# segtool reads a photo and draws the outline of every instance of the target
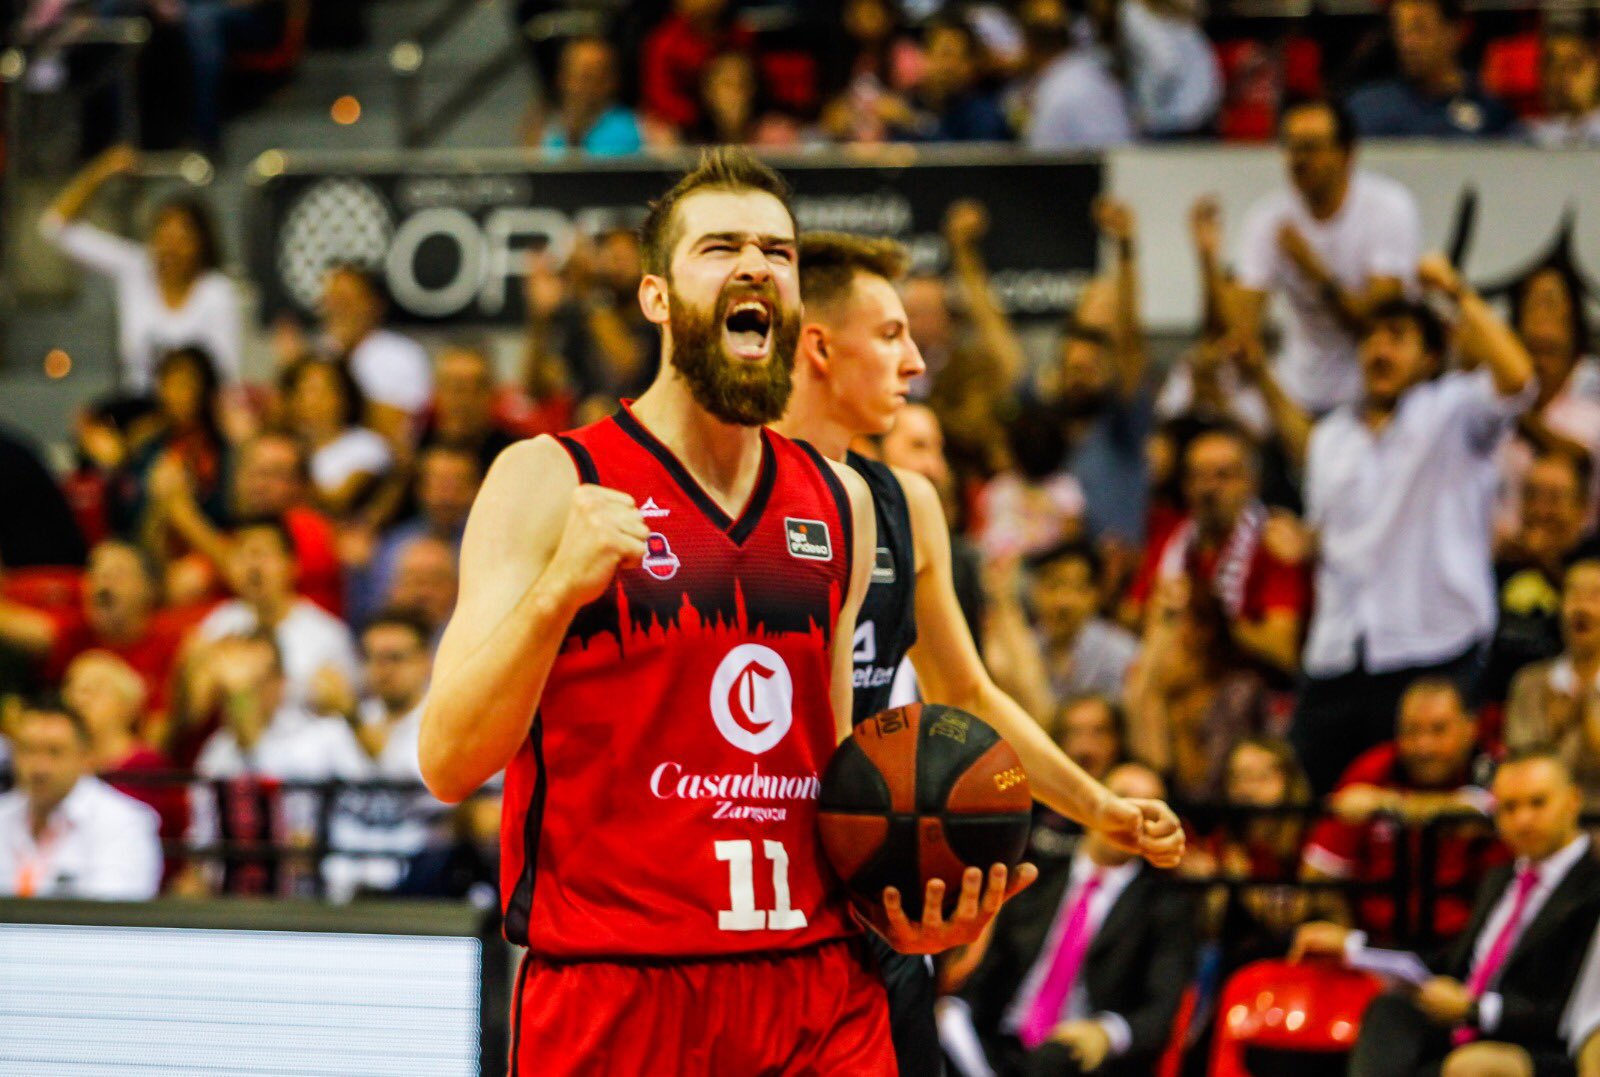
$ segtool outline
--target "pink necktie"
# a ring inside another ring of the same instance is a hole
[[[1484,957],[1470,973],[1466,986],[1469,993],[1475,999],[1481,996],[1508,958],[1522,930],[1523,920],[1530,897],[1539,880],[1538,870],[1531,866],[1517,873],[1515,894],[1510,916],[1502,926]],[[1454,1031],[1452,1038],[1457,1046],[1473,1041],[1478,1035],[1477,1030],[1466,1025]]]
[[[1065,927],[1044,980],[1029,1009],[1019,1032],[1019,1038],[1026,1049],[1033,1050],[1048,1039],[1067,1000],[1090,941],[1089,914],[1091,901],[1103,882],[1102,872],[1097,868],[1086,881],[1072,907]]]

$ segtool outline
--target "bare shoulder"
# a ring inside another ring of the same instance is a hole
[[[943,516],[943,504],[937,489],[927,477],[917,472],[898,467],[890,466],[890,470],[902,488],[914,523],[918,519],[930,515],[935,515],[942,520]]]
[[[573,493],[578,485],[578,474],[569,454],[554,438],[544,435],[512,444],[497,457],[480,490],[470,515],[462,551],[463,569],[471,568],[470,561],[529,552],[529,541],[537,554],[541,537],[557,535]]]

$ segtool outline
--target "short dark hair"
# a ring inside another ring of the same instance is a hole
[[[1354,149],[1357,139],[1356,127],[1352,116],[1342,100],[1333,97],[1304,95],[1291,98],[1282,109],[1279,124],[1280,131],[1290,115],[1295,112],[1316,109],[1325,110],[1333,121],[1335,141],[1346,152]]]
[[[246,516],[234,522],[230,529],[230,535],[236,537],[247,531],[258,530],[269,531],[277,537],[284,552],[292,559],[297,559],[297,551],[292,534],[283,518],[276,515]]]
[[[1103,564],[1102,558],[1094,545],[1081,539],[1069,539],[1061,542],[1045,550],[1030,556],[1026,559],[1026,567],[1033,572],[1038,572],[1059,562],[1068,561],[1082,561],[1088,566],[1092,578],[1097,584],[1101,575]]]
[[[1405,702],[1417,695],[1447,694],[1454,697],[1463,715],[1470,721],[1477,721],[1477,716],[1468,705],[1466,697],[1460,685],[1450,678],[1436,675],[1426,675],[1413,680],[1404,688],[1399,705],[1403,709]]]
[[[702,190],[756,191],[770,194],[781,202],[793,222],[794,217],[789,186],[782,176],[746,150],[735,146],[718,146],[701,151],[697,165],[685,174],[659,199],[652,203],[640,231],[643,267],[646,274],[670,277],[672,249],[678,238],[675,217],[676,207],[689,195]]]
[[[21,709],[23,714],[58,716],[66,718],[71,725],[80,744],[87,748],[93,741],[92,732],[85,717],[73,707],[56,691],[46,691],[35,695],[25,700]]]
[[[1594,464],[1587,453],[1578,454],[1558,448],[1551,448],[1537,454],[1534,459],[1535,464],[1549,460],[1556,460],[1566,465],[1572,470],[1576,483],[1576,491],[1580,499],[1586,500],[1593,480]]]
[[[1456,22],[1464,17],[1465,11],[1463,0],[1410,0],[1410,2],[1419,2],[1429,4],[1435,8],[1446,21]]]
[[[1504,757],[1499,763],[1497,769],[1519,764],[1542,761],[1547,762],[1554,766],[1562,773],[1569,784],[1576,785],[1577,781],[1571,765],[1556,746],[1550,743],[1538,742],[1509,749]]]
[[[1380,302],[1368,316],[1366,334],[1370,334],[1386,322],[1405,321],[1415,326],[1422,337],[1425,352],[1436,358],[1443,358],[1447,347],[1447,334],[1444,324],[1436,313],[1425,303],[1397,296]]]
[[[381,627],[397,627],[409,632],[415,637],[417,643],[425,650],[429,648],[433,635],[433,631],[423,616],[418,612],[410,608],[391,606],[383,609],[370,620],[362,631],[363,638],[368,632]]]
[[[858,274],[871,274],[894,283],[904,276],[910,260],[905,249],[897,240],[881,237],[869,237],[837,232],[811,232],[801,236],[799,242],[800,283],[802,299],[812,309],[833,304],[848,293]]]
[[[1052,722],[1052,739],[1059,741],[1066,733],[1065,716],[1069,711],[1086,704],[1095,704],[1101,707],[1110,721],[1119,744],[1118,763],[1128,760],[1128,722],[1125,709],[1117,701],[1106,695],[1093,692],[1076,692],[1068,695],[1060,701],[1055,710]]]
[[[1241,426],[1233,422],[1224,421],[1205,424],[1196,429],[1179,448],[1179,471],[1186,478],[1188,454],[1200,440],[1210,437],[1224,438],[1233,441],[1240,449],[1250,476],[1258,480],[1260,472],[1260,452],[1258,440]]]

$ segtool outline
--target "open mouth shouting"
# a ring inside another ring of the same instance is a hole
[[[741,359],[764,361],[772,351],[774,313],[772,303],[765,298],[749,297],[731,303],[723,320],[724,339],[729,353]]]

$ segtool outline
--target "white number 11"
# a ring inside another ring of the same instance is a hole
[[[791,908],[788,878],[788,855],[782,843],[774,840],[763,840],[763,851],[771,863],[775,907],[769,911],[757,910],[755,903],[752,842],[745,840],[725,840],[714,842],[716,859],[729,863],[730,881],[730,908],[718,912],[718,928],[725,931],[790,930],[808,926],[804,912]]]

